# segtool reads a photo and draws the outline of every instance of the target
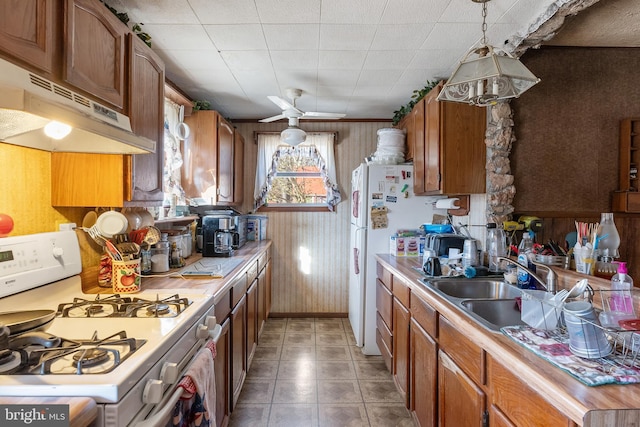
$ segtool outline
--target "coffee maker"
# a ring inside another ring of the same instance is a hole
[[[232,216],[226,215],[206,215],[202,217],[202,257],[229,257],[233,255],[234,240],[237,240],[237,233],[235,230],[235,224]]]

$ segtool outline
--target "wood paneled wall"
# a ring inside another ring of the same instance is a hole
[[[336,147],[337,177],[343,199],[334,212],[268,212],[268,238],[273,240],[272,253],[273,313],[304,313],[315,314],[348,312],[349,213],[350,205],[349,199],[351,172],[369,155],[376,151],[378,129],[392,126],[389,122],[322,122],[304,121],[304,129],[308,131],[338,131],[338,143]],[[243,212],[249,212],[252,207],[257,147],[255,143],[254,132],[282,131],[285,124],[279,122],[268,124],[242,123],[235,125],[245,138],[245,168],[244,172],[245,188]]]
[[[566,234],[575,230],[574,221],[599,222],[601,212],[611,212],[611,193],[618,189],[619,151],[619,125],[622,118],[640,116],[640,84],[640,49],[634,48],[617,49],[609,48],[554,48],[529,49],[521,59],[542,81],[511,104],[514,110],[515,141],[511,155],[516,191],[514,206],[517,213],[536,215],[544,220],[544,230],[536,236],[539,243],[551,239],[564,242]],[[636,284],[640,284],[640,214],[615,214],[614,218],[621,238],[620,259],[628,262],[631,276],[639,279]]]

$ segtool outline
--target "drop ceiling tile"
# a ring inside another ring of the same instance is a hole
[[[323,24],[320,28],[320,49],[325,50],[366,50],[370,47],[376,32],[376,25],[339,25]]]
[[[260,22],[255,4],[253,0],[214,1],[208,0],[189,0],[189,3],[202,24],[241,24],[258,23]]]
[[[520,0],[510,8],[500,20],[501,23],[514,23],[520,26],[521,31],[524,31],[536,22],[540,16],[544,15],[546,12],[554,2],[554,0]],[[532,32],[538,28],[531,28]]]
[[[237,51],[246,50],[263,50],[267,49],[261,25],[257,24],[235,24],[231,25],[205,25],[204,28],[211,38],[217,49],[221,51],[228,50],[233,50]]]
[[[288,23],[305,24],[314,23],[316,24],[320,22],[320,2],[313,0],[255,0],[256,5],[261,23]]]
[[[264,33],[269,50],[317,50],[319,45],[319,30],[317,24],[310,24],[306,25],[302,24],[290,25],[268,24],[263,26]]]
[[[448,78],[450,75],[449,68],[444,67],[439,69],[406,69],[398,79],[396,85],[413,87],[412,90],[424,87],[428,81],[439,80]]]
[[[279,93],[279,89],[278,82],[274,73],[267,70],[265,72],[257,73],[254,71],[237,71],[233,73],[234,76],[239,85],[246,94],[250,97],[265,97],[269,95],[273,95]]]
[[[461,54],[459,50],[441,49],[434,49],[422,50],[423,49],[415,51],[415,54],[407,68],[414,69],[437,68],[447,68],[461,59]]]
[[[477,40],[481,38],[481,33],[478,26],[474,24],[456,23],[438,23],[422,45],[420,49],[448,49],[460,52],[463,55]]]
[[[319,52],[318,69],[334,69],[338,68],[347,69],[361,69],[367,56],[367,51],[346,50],[342,51],[336,50],[320,50]]]
[[[317,72],[314,70],[275,70],[276,77],[281,89],[280,96],[285,96],[285,89],[290,87],[295,88],[299,88],[305,91],[313,92],[315,90],[317,83]]]
[[[149,24],[145,26],[145,31],[149,33],[152,37],[152,44],[154,49],[167,50],[183,49],[187,47],[190,49],[214,49],[215,47],[204,29],[201,25],[171,24]]]
[[[436,23],[446,8],[449,2],[441,0],[397,0],[387,4],[382,18],[381,23],[386,24],[404,24],[427,23]]]
[[[411,50],[370,50],[367,54],[363,69],[405,69],[411,62],[415,54],[415,52]]]
[[[308,50],[304,51],[297,50],[293,51],[277,51],[271,50],[271,57],[274,69],[309,69],[316,70],[318,67],[318,56],[317,51]]]
[[[365,97],[369,97],[373,95],[386,98],[391,88],[390,86],[375,86],[358,85],[354,89],[352,96],[355,98]]]
[[[318,85],[324,85],[350,86],[354,86],[357,82],[361,72],[361,70],[329,69],[318,70]]]
[[[420,48],[433,28],[434,24],[404,24],[400,25],[378,25],[375,36],[370,49],[381,50],[392,50],[396,49],[409,50]]]
[[[463,1],[451,1],[448,6],[441,16],[438,22],[447,23],[477,23],[479,31],[481,30],[482,20],[482,4],[469,0]],[[515,0],[494,0],[486,3],[487,7],[487,13],[486,22],[489,24],[496,22],[513,4]]]
[[[347,1],[341,0],[322,0],[322,23],[339,24],[378,24],[383,13],[387,0],[351,0]]]
[[[130,19],[134,22],[145,24],[144,29],[147,24],[199,24],[198,20],[187,0],[154,0],[153,7],[149,7],[148,1],[142,0],[118,0],[106,2],[119,12],[126,11]]]
[[[228,67],[232,70],[255,70],[257,71],[271,68],[272,67],[268,51],[264,50],[258,50],[254,51],[227,51],[221,52],[221,55]]]
[[[402,75],[402,70],[379,69],[377,70],[362,70],[359,78],[356,86],[392,86],[398,79]]]
[[[345,102],[349,100],[352,94],[355,85],[325,85],[319,84],[316,91],[318,96],[327,99],[332,99],[336,101],[340,101]]]
[[[227,66],[218,51],[214,49],[202,50],[156,50],[154,49],[165,62],[165,66],[171,63],[171,68],[186,69],[195,69],[199,68],[212,70],[219,69],[227,69]]]

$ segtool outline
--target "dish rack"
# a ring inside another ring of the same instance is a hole
[[[601,364],[605,371],[620,366],[640,369],[640,293],[640,289],[622,290],[597,290],[587,293],[581,298],[567,300],[563,303],[554,301],[552,295],[547,292],[523,290],[521,306],[521,319],[533,328],[544,329],[549,336],[561,343],[570,345],[570,349],[574,355],[587,359],[596,360]],[[564,307],[570,302],[583,301],[592,303],[595,315],[593,319],[577,318]],[[568,315],[572,320],[571,326],[574,333],[577,319],[578,328],[582,328],[582,333],[574,334],[572,342],[565,319]],[[601,345],[596,348],[590,346],[589,342],[593,343],[594,336],[601,334],[606,338],[605,345]],[[585,340],[572,348],[570,343],[581,338]]]

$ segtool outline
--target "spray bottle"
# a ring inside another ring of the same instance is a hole
[[[611,281],[611,294],[610,305],[611,311],[634,314],[633,301],[631,290],[633,286],[633,279],[628,274],[626,262],[620,262],[614,261],[614,263],[618,264],[617,273],[612,276]]]

